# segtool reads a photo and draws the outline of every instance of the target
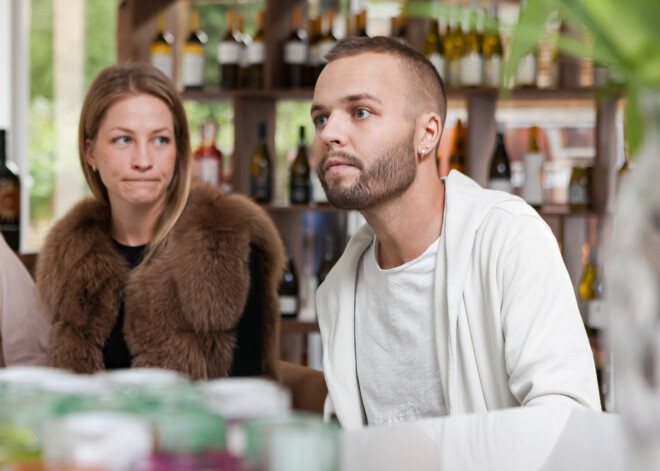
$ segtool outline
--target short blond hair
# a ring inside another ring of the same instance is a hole
[[[85,160],[87,141],[95,141],[100,127],[106,116],[108,109],[117,102],[127,97],[146,94],[156,97],[164,102],[170,111],[173,119],[176,154],[173,178],[168,187],[165,207],[159,219],[153,237],[142,263],[147,263],[156,256],[160,249],[166,245],[171,231],[184,209],[190,190],[192,178],[192,154],[190,148],[190,137],[187,119],[181,98],[170,80],[156,68],[146,63],[128,63],[107,67],[97,75],[90,86],[84,99],[79,122],[79,158],[86,182],[95,198],[106,205],[110,205],[107,190],[99,175]]]

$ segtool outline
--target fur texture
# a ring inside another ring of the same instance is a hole
[[[50,365],[83,373],[91,373],[104,369],[102,349],[116,321],[122,294],[125,301],[124,333],[134,367],[160,367],[179,371],[195,379],[224,377],[229,374],[236,342],[235,328],[244,310],[250,285],[249,257],[251,244],[257,248],[264,276],[265,294],[263,371],[267,375],[277,378],[276,362],[279,351],[279,312],[277,292],[285,261],[281,239],[268,215],[245,197],[234,194],[223,194],[219,189],[204,185],[193,188],[185,209],[171,234],[170,241],[156,259],[131,271],[111,243],[109,208],[93,199],[83,200],[54,226],[39,257],[37,269],[37,286],[52,319],[49,359]]]

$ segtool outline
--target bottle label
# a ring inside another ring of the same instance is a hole
[[[17,224],[19,219],[20,211],[20,192],[19,185],[10,180],[7,184],[0,185],[0,221],[2,221],[3,225],[8,224]]]
[[[213,157],[207,156],[199,159],[199,176],[202,181],[207,182],[213,185],[218,185],[221,183],[219,178],[220,172],[221,166],[220,168],[221,163],[219,160]]]
[[[501,61],[499,55],[494,55],[486,60],[484,64],[484,82],[485,86],[494,88],[498,88],[499,86],[501,70]]]
[[[239,44],[234,42],[228,41],[224,41],[219,44],[218,49],[218,62],[221,64],[238,64],[240,60],[240,56],[241,48]]]
[[[157,54],[151,54],[151,64],[162,72],[171,80],[173,75],[173,58],[171,54]]]
[[[284,53],[284,62],[287,64],[296,64],[305,65],[307,58],[307,45],[304,43],[296,41],[290,41],[285,44]]]
[[[512,193],[512,185],[510,180],[506,179],[490,179],[488,182],[488,188],[490,189]]]
[[[541,175],[545,157],[543,154],[536,152],[531,153],[526,153],[523,158],[524,172],[524,181],[522,189],[522,196],[530,205],[542,205],[543,193]]]
[[[448,86],[453,87],[459,87],[461,84],[461,62],[459,57],[448,62],[448,72],[447,76],[448,82]]]
[[[290,198],[292,203],[297,204],[305,204],[309,203],[310,190],[310,186],[308,181],[304,180],[292,180],[291,185],[291,193]]]
[[[279,307],[281,315],[290,316],[295,316],[298,312],[298,300],[296,296],[279,295]]]
[[[316,44],[309,47],[309,54],[308,65],[312,67],[314,67],[322,63],[321,62],[320,48],[318,44]]]
[[[517,70],[516,77],[516,81],[517,85],[522,86],[534,86],[536,83],[536,60],[533,54],[529,54],[520,61]]]
[[[586,186],[579,183],[574,183],[569,186],[569,204],[576,205],[590,205],[590,200],[589,195]]]
[[[252,197],[258,201],[265,202],[271,200],[271,195],[270,182],[267,174],[256,176],[251,177],[251,193]]]
[[[262,64],[264,61],[264,52],[265,50],[263,42],[259,41],[260,42],[254,42],[247,47],[247,52],[246,52],[248,64],[252,65],[257,64]]]
[[[482,56],[477,52],[472,52],[461,59],[461,82],[463,86],[480,86],[483,80],[482,78],[483,70],[482,68],[483,60]]]
[[[203,54],[192,54],[184,53],[182,60],[182,78],[184,87],[202,87],[204,82],[204,77],[205,59]]]
[[[446,63],[445,56],[436,51],[432,53],[429,59],[443,80],[445,80],[446,74]]]
[[[151,55],[172,55],[172,49],[170,45],[165,43],[159,42],[155,43],[153,43],[150,48],[150,51]]]
[[[593,299],[588,302],[587,307],[587,326],[591,328],[600,329],[605,329],[609,327],[608,319],[606,314],[606,310],[605,301],[602,299]]]
[[[336,42],[334,41],[324,41],[319,44],[319,64],[326,64],[327,60],[325,59],[325,55],[335,46]]]
[[[324,190],[321,182],[316,173],[314,173],[311,178],[312,182],[312,186],[313,198],[314,202],[319,203],[328,203],[328,199]]]

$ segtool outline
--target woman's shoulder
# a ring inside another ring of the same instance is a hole
[[[269,216],[265,210],[246,196],[236,193],[227,193],[217,187],[206,184],[196,184],[191,191],[185,213],[186,219],[191,218],[211,224],[215,223],[224,230],[238,229],[245,230],[267,231],[275,229]]]

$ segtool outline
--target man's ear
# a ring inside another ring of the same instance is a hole
[[[422,114],[417,118],[416,135],[416,140],[415,145],[416,149],[424,149],[431,150],[436,148],[440,140],[442,132],[442,127],[441,120],[438,114],[434,112],[427,112]]]

